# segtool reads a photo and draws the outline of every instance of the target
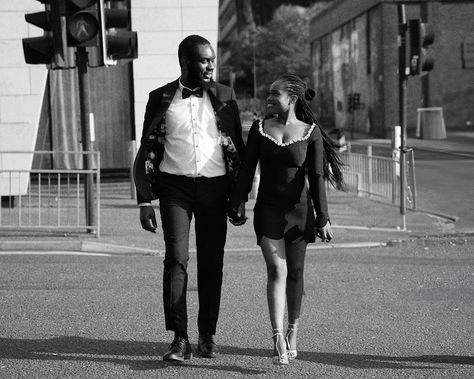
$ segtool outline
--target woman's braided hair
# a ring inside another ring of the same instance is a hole
[[[279,77],[277,81],[281,82],[290,96],[296,96],[297,98],[295,105],[295,114],[298,119],[308,124],[314,124],[318,126],[321,132],[323,138],[324,156],[324,161],[323,165],[324,173],[324,178],[337,188],[343,188],[343,175],[341,169],[344,165],[336,149],[339,145],[333,141],[323,129],[317,120],[309,104],[315,95],[315,91],[307,86],[301,78],[293,74],[286,74]]]

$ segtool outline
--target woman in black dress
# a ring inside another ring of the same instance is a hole
[[[256,120],[250,129],[244,159],[238,179],[230,200],[229,217],[232,223],[239,219],[238,205],[246,199],[251,188],[257,165],[259,162],[261,174],[254,214],[254,227],[258,243],[263,253],[267,268],[267,297],[274,344],[273,364],[284,365],[297,356],[296,339],[303,292],[303,271],[307,243],[314,242],[317,235],[323,241],[329,242],[333,236],[329,219],[325,187],[325,179],[337,185],[342,184],[341,162],[335,151],[335,144],[318,125],[308,103],[314,96],[314,91],[308,88],[300,78],[294,75],[283,75],[272,84],[268,95],[265,121]],[[288,327],[284,337],[283,331],[285,300],[288,305]]]

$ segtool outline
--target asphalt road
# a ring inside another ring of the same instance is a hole
[[[469,154],[458,152],[438,151],[434,149],[427,150],[417,146],[414,150],[417,197],[417,209],[449,216],[453,216],[457,218],[455,225],[455,232],[474,232],[474,154]],[[388,157],[392,155],[390,145],[374,145],[372,154]],[[359,145],[354,145],[351,151],[365,153],[366,147]]]
[[[459,238],[420,240],[381,248],[313,250],[308,253],[305,271],[305,294],[299,341],[299,359],[287,367],[273,367],[270,359],[272,343],[265,296],[265,268],[260,252],[235,252],[226,256],[223,295],[217,340],[223,352],[217,360],[195,358],[181,365],[166,364],[160,359],[173,335],[165,331],[161,307],[161,281],[162,257],[127,255],[118,256],[0,255],[0,378],[220,378],[224,377],[365,378],[466,378],[474,376],[473,306],[474,296],[474,271],[473,240]],[[191,257],[188,302],[191,341],[195,344],[197,336],[196,324],[197,302],[195,260]]]
[[[420,153],[415,157],[416,165],[416,173],[418,200],[419,208],[458,217],[455,225],[456,231],[474,231],[474,170],[473,172],[474,159],[468,159],[454,156],[450,154],[438,154],[436,158],[431,155],[427,156]]]

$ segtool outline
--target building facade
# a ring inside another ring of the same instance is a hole
[[[128,0],[131,7],[132,29],[138,32],[138,58],[131,63],[121,63],[115,66],[91,68],[89,74],[91,112],[95,115],[95,149],[101,152],[101,167],[105,169],[118,170],[128,169],[130,162],[129,145],[132,139],[139,141],[148,93],[154,89],[180,76],[177,52],[179,42],[189,34],[201,34],[217,47],[218,11],[218,0]],[[48,71],[45,65],[27,65],[23,59],[22,38],[41,36],[43,31],[25,21],[24,14],[44,11],[44,5],[35,0],[0,1],[0,4],[0,115],[0,151],[23,150],[80,150],[80,124],[76,69]],[[31,168],[31,162],[23,162],[21,168]]]
[[[178,46],[182,39],[191,34],[198,34],[209,40],[213,47],[217,51],[219,0],[132,0],[132,19],[133,29],[138,32],[139,44],[139,57],[134,62],[135,120],[138,140],[141,134],[143,119],[148,93],[154,89],[178,78],[180,74],[180,69],[177,56]]]
[[[357,1],[337,0],[326,9],[312,18],[310,28],[311,49],[314,85],[317,91],[317,110],[324,124],[336,127],[352,133],[360,133],[380,137],[389,137],[394,126],[399,125],[398,80],[398,19],[397,6],[405,3],[406,19],[420,18],[433,27],[436,41],[428,48],[435,60],[435,68],[426,75],[409,77],[407,88],[407,125],[409,133],[416,129],[417,108],[442,107],[446,128],[468,127],[474,123],[474,60],[473,56],[474,28],[474,1],[406,0],[363,0]],[[359,94],[360,109],[351,109],[350,104],[354,94]]]

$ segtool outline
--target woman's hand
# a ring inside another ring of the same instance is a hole
[[[333,235],[330,222],[328,220],[325,226],[321,227],[315,227],[315,232],[316,236],[322,240],[324,242],[330,242],[333,237]]]

